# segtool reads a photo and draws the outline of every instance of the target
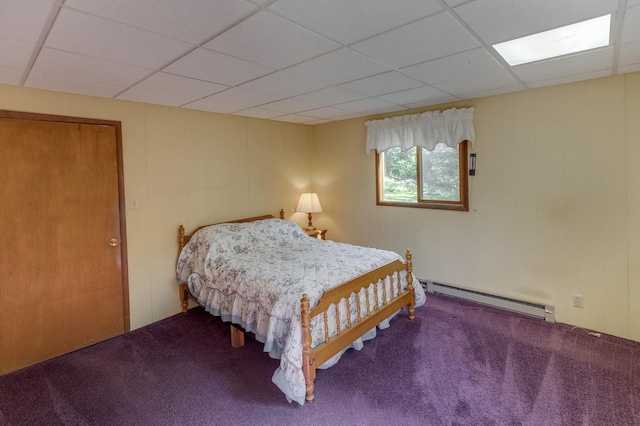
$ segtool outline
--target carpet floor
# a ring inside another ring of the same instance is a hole
[[[0,377],[0,425],[449,425],[640,425],[640,343],[609,336],[593,337],[581,329],[562,324],[555,324],[443,296],[429,295],[426,304],[416,310],[416,321],[410,321],[401,313],[360,351],[349,350],[335,367],[318,371],[314,403],[302,405],[288,403],[270,379],[279,362],[262,352],[262,345],[248,336],[245,347],[235,350],[229,345],[229,326],[198,308],[171,317],[113,339]]]

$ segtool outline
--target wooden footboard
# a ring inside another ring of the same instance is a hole
[[[312,402],[314,398],[314,382],[316,375],[316,368],[404,306],[408,307],[409,320],[415,319],[415,297],[413,284],[411,252],[407,250],[405,263],[396,261],[354,279],[340,286],[325,292],[316,306],[311,310],[309,298],[305,293],[301,300],[301,316],[303,335],[303,370],[306,382],[306,400]],[[318,315],[324,315],[323,326],[324,342],[312,348],[311,320]],[[335,334],[329,337],[328,312],[331,308],[335,310]],[[401,290],[400,274],[403,270],[407,270],[407,285],[405,291]],[[340,317],[341,305],[347,317],[346,329],[341,330]],[[352,318],[350,297],[355,294],[356,307],[356,318]],[[367,305],[364,313],[360,307],[363,301]],[[361,300],[361,289],[365,289],[364,294],[365,300]],[[373,285],[373,296],[369,297],[369,290]]]

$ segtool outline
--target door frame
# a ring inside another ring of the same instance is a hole
[[[123,158],[122,141],[121,122],[117,121],[87,118],[23,112],[6,110],[0,109],[0,118],[19,120],[84,124],[114,127],[116,138],[117,164],[118,194],[121,243],[119,245],[121,252],[122,286],[124,325],[124,332],[130,332],[130,314],[129,297],[128,266],[125,207]]]

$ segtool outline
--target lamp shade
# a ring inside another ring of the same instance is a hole
[[[309,213],[317,213],[322,212],[322,208],[316,193],[303,193],[300,198],[296,211],[300,212]]]

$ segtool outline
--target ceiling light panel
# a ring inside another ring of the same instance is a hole
[[[493,45],[497,52],[512,66],[566,55],[609,45],[611,14],[531,35],[524,37]]]
[[[456,7],[454,11],[484,43],[491,45],[541,32],[612,13],[618,10],[618,0],[556,0],[534,1],[530,0],[508,1],[484,0],[475,0]]]

